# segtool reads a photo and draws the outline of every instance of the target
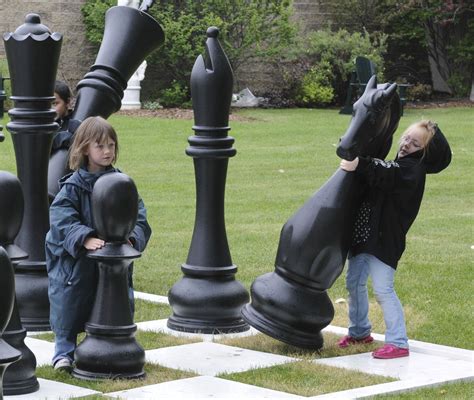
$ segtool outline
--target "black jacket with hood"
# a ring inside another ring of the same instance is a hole
[[[367,253],[373,255],[386,264],[396,269],[399,260],[405,249],[406,234],[417,216],[421,203],[424,191],[426,173],[439,173],[448,166],[451,160],[451,149],[446,139],[437,126],[435,133],[425,152],[421,150],[410,154],[402,158],[397,158],[393,161],[385,161],[368,157],[359,157],[359,163],[356,169],[356,174],[369,186],[367,190],[358,213],[354,227],[352,247],[349,254],[349,258],[361,253]]]

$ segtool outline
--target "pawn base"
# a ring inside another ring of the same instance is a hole
[[[3,380],[4,395],[18,395],[36,392],[39,388],[39,384],[35,375],[36,365],[36,359],[34,353],[28,348],[24,342],[26,335],[26,330],[21,328],[19,316],[15,305],[10,322],[3,334],[3,339],[12,347],[21,352],[21,359],[9,366],[5,372]]]
[[[3,386],[3,394],[6,396],[19,395],[32,393],[38,391],[40,387],[36,376],[33,376],[27,379],[7,382],[4,381]]]
[[[136,329],[136,325],[124,326],[101,326],[96,324],[86,323],[86,337],[78,346],[74,355],[76,366],[72,372],[73,376],[80,379],[91,380],[114,379],[139,379],[145,377],[145,373],[143,369],[145,362],[145,351],[136,340],[134,336]]]
[[[146,378],[146,374],[144,371],[137,373],[105,373],[86,371],[76,368],[75,367],[71,373],[73,377],[84,380],[98,380],[113,379],[111,380],[118,379],[142,379]]]

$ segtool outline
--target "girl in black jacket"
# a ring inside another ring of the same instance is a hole
[[[373,352],[373,357],[385,359],[409,356],[408,342],[402,306],[394,290],[394,274],[399,260],[405,248],[406,234],[417,216],[423,196],[426,174],[439,172],[448,166],[451,160],[451,152],[448,142],[436,124],[425,119],[409,126],[401,138],[397,156],[394,161],[385,161],[368,157],[357,157],[353,161],[341,160],[340,167],[347,171],[353,171],[368,185],[368,189],[359,209],[354,228],[346,279],[346,287],[349,293],[349,318],[350,322],[348,334],[338,342],[339,347],[344,348],[354,344],[372,342],[371,325],[368,319],[368,300],[367,279],[371,276],[375,297],[383,311],[386,328],[385,346]]]

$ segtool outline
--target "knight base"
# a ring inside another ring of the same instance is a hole
[[[261,276],[254,281],[251,290],[252,302],[242,309],[242,315],[245,321],[258,330],[276,339],[297,347],[320,350],[323,346],[323,339],[321,330],[329,324],[334,316],[334,309],[326,291],[320,291],[290,280],[273,271]]]

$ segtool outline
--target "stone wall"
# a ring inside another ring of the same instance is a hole
[[[329,2],[331,0],[294,0],[294,15],[297,21],[300,25],[303,31],[308,31],[315,30],[319,28],[327,23],[329,19],[329,14],[323,11],[324,9],[324,4]]]
[[[38,0],[34,1],[18,0],[0,0],[0,32],[13,32],[19,25],[23,24],[26,14],[31,13],[36,13],[40,15],[42,23],[50,28],[51,31],[58,32],[63,34],[63,40],[61,54],[58,67],[57,78],[65,81],[74,89],[77,83],[89,69],[93,63],[95,58],[95,51],[89,44],[86,39],[84,26],[82,20],[81,7],[86,0]],[[0,47],[0,59],[6,59],[3,41]]]
[[[273,95],[279,92],[279,85],[281,85],[281,78],[278,72],[277,66],[254,61],[248,65],[242,66],[236,73],[236,90],[240,90],[247,87],[256,95],[262,96]],[[329,19],[329,14],[323,11],[325,9],[324,5],[330,0],[294,0],[294,19],[298,24],[301,32],[303,33],[316,30],[326,25]]]

